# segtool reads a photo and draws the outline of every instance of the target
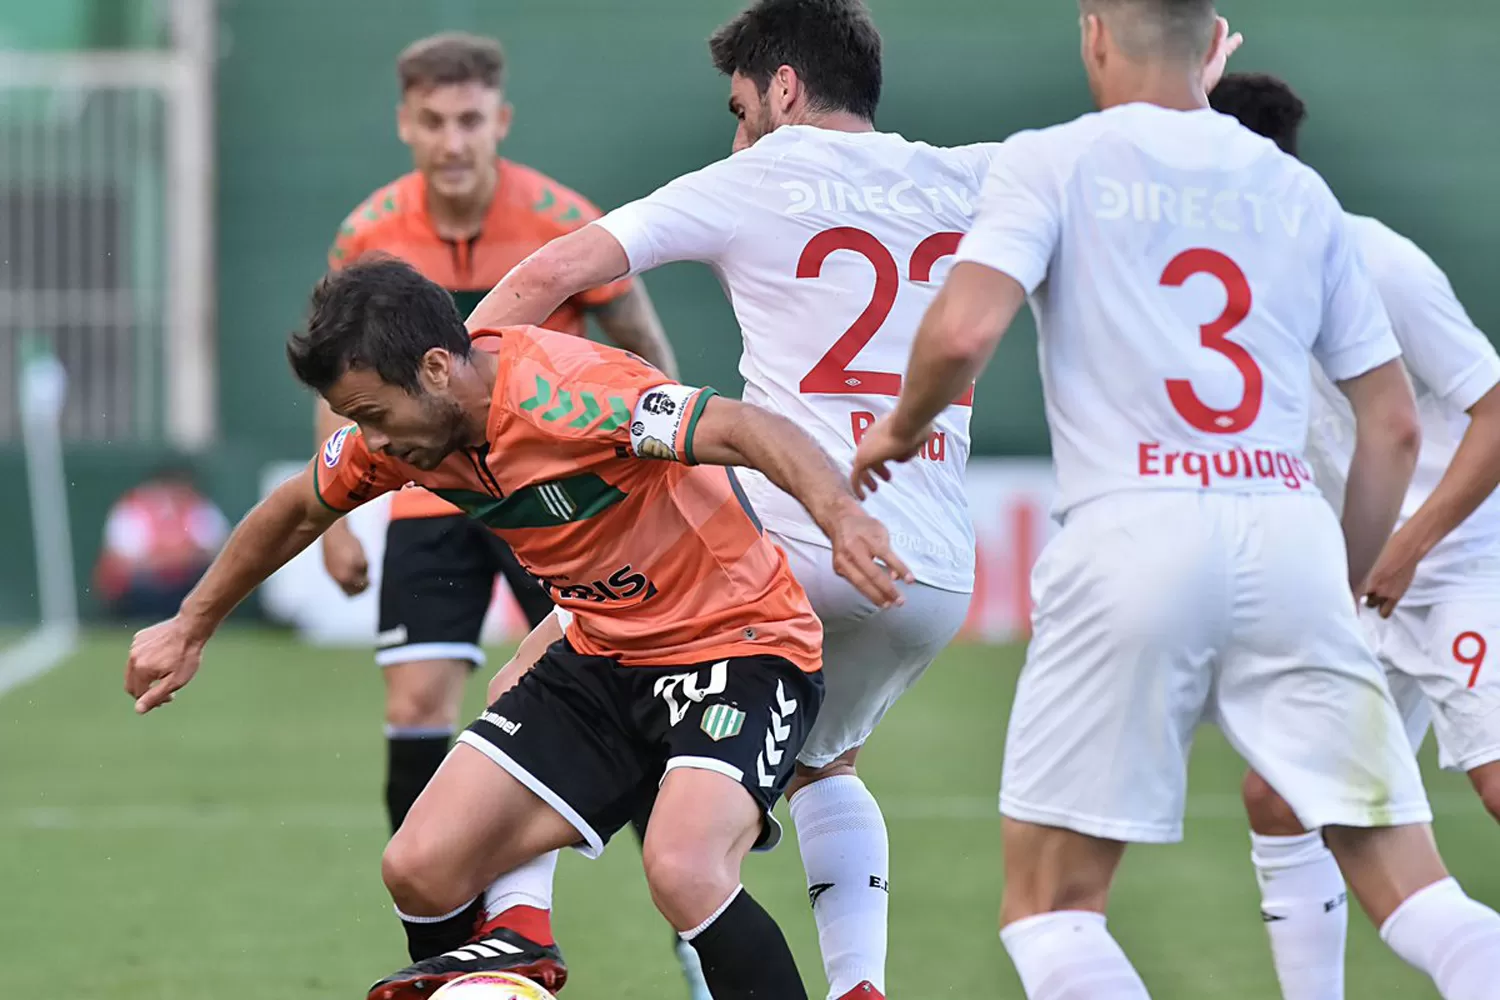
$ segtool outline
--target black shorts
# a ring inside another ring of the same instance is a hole
[[[580,833],[579,851],[595,858],[609,838],[630,820],[642,800],[653,793],[668,771],[681,766],[717,771],[738,781],[760,805],[766,820],[756,849],[770,850],[780,838],[780,828],[770,813],[793,775],[797,755],[814,721],[823,697],[822,673],[808,674],[783,658],[766,655],[720,660],[710,664],[658,668],[621,666],[610,658],[579,655],[565,639],[554,644],[525,676],[460,735],[460,740],[486,754],[564,816]]]
[[[504,542],[479,523],[463,515],[396,519],[388,525],[380,589],[376,663],[382,666],[433,659],[463,659],[478,667],[485,659],[478,640],[492,598],[496,574],[503,574],[533,628],[553,610],[553,603],[537,582],[523,569]]]

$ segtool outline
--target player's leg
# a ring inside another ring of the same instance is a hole
[[[1283,1000],[1343,1000],[1345,956],[1348,920],[1347,891],[1338,863],[1323,841],[1321,832],[1304,830],[1291,808],[1267,782],[1252,770],[1245,776],[1243,796],[1251,831],[1251,857],[1261,894],[1261,911]]]
[[[620,668],[620,681],[633,689],[634,715],[646,740],[665,748],[665,773],[650,820],[643,853],[647,877],[657,907],[699,955],[707,984],[715,1000],[807,997],[793,958],[777,923],[743,889],[739,869],[747,851],[774,847],[781,833],[770,811],[791,779],[795,758],[816,715],[822,696],[822,675],[805,673],[776,656],[757,656],[722,661],[687,670]]]
[[[1140,1000],[1149,994],[1107,927],[1104,913],[1113,876],[1126,842],[1173,843],[1181,838],[1189,749],[1208,697],[1214,659],[1227,615],[1222,528],[1208,499],[1188,494],[1114,496],[1074,510],[1044,551],[1033,573],[1034,633],[1011,713],[1001,786],[1006,880],[1001,910],[1001,938],[1031,1000],[1086,996],[1100,1000]]]
[[[888,833],[880,807],[856,772],[855,757],[889,707],[912,686],[963,625],[971,596],[918,585],[905,587],[906,604],[881,611],[833,571],[830,549],[789,538],[776,538],[824,626],[824,701],[801,754],[788,794],[831,998],[855,996],[870,1000],[884,995],[890,885]]]
[[[1489,813],[1500,821],[1500,662],[1490,660],[1490,650],[1500,659],[1500,600],[1464,600],[1440,603],[1427,610],[1422,636],[1423,660],[1410,671],[1430,707],[1441,764],[1445,769],[1465,772]]]
[[[473,522],[461,515],[426,518],[408,518],[392,521],[388,529],[379,600],[379,635],[375,662],[381,667],[386,694],[385,719],[387,746],[386,807],[391,830],[397,829],[416,798],[445,758],[457,725],[465,682],[471,667],[484,661],[477,641],[494,579],[487,557],[472,544]]]
[[[482,920],[488,926],[507,929],[532,942],[549,946],[555,943],[551,923],[555,873],[559,855],[555,850],[503,874],[485,889],[481,904]],[[471,519],[467,540],[473,559],[486,583],[484,609],[479,614],[474,634],[479,635],[496,576],[503,576],[531,628],[535,628],[552,613],[555,606],[544,590],[520,564],[508,546],[492,532]]]
[[[555,945],[536,941],[500,919],[484,920],[475,900],[498,877],[570,844],[594,858],[612,833],[626,823],[647,774],[613,675],[619,668],[610,660],[578,656],[560,642],[550,649],[529,673],[472,723],[387,849],[383,873],[406,927],[415,964],[383,980],[371,993],[372,1000],[411,1000],[460,975],[476,971],[516,968],[554,990],[565,981],[566,973]]]
[[[1500,916],[1468,898],[1447,875],[1428,828],[1431,816],[1409,739],[1380,666],[1364,640],[1343,580],[1344,550],[1332,511],[1315,498],[1245,498],[1245,507],[1268,503],[1276,509],[1246,518],[1241,545],[1257,557],[1236,565],[1235,641],[1226,655],[1218,680],[1215,709],[1227,739],[1291,806],[1304,829],[1320,829],[1350,888],[1390,946],[1406,960],[1431,975],[1447,1000],[1472,1000],[1489,995],[1500,974]]]

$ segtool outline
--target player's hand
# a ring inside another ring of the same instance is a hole
[[[923,427],[916,434],[908,435],[898,432],[891,415],[887,413],[867,429],[859,443],[851,472],[851,484],[856,495],[861,499],[878,488],[877,476],[886,481],[891,480],[890,462],[904,462],[916,457],[929,437],[931,428]]]
[[[330,576],[347,596],[357,596],[369,587],[369,565],[363,546],[344,520],[339,520],[329,527],[322,537],[322,549],[325,568]]]
[[[914,575],[892,549],[886,528],[851,499],[834,518],[829,536],[833,546],[833,565],[836,571],[879,607],[884,608],[905,603],[895,581],[914,582]]]
[[[1376,609],[1382,618],[1389,618],[1410,586],[1419,563],[1426,553],[1416,535],[1404,526],[1389,539],[1378,557],[1366,580],[1359,589],[1359,595],[1367,607]]]
[[[1205,93],[1212,93],[1226,73],[1228,59],[1245,43],[1242,33],[1230,33],[1227,19],[1219,16],[1215,36],[1215,42],[1209,59],[1205,66],[1203,82]]]
[[[207,640],[197,636],[179,616],[139,631],[133,639],[127,660],[125,691],[136,700],[135,709],[138,714],[144,714],[173,700],[174,694],[191,680],[200,667],[202,649]]]

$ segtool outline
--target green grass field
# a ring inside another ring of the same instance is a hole
[[[371,981],[404,963],[403,941],[379,882],[378,859],[385,833],[380,790],[383,749],[378,678],[366,652],[309,650],[283,635],[241,630],[214,641],[199,679],[173,705],[146,719],[135,717],[121,687],[125,633],[95,633],[68,664],[0,699],[0,936],[8,956],[3,997],[69,1000],[283,1000],[360,998]],[[895,709],[861,761],[865,778],[884,805],[894,841],[890,993],[895,1000],[1021,997],[994,928],[1000,885],[996,795],[1005,722],[1020,656],[1018,648],[952,648],[914,694]],[[1205,731],[1195,755],[1186,844],[1133,852],[1120,877],[1110,923],[1158,1000],[1256,1000],[1276,997],[1237,795],[1240,765],[1216,733]],[[649,903],[633,838],[625,831],[600,862],[566,855],[560,868],[556,925],[573,973],[566,997],[650,1000],[683,996],[664,925]],[[1455,872],[1477,898],[1500,904],[1500,871],[1493,863],[1497,834],[1462,778],[1436,774],[1425,754],[1442,845]],[[814,996],[824,995],[815,939],[794,840],[751,861],[746,882],[785,927]],[[1427,982],[1384,951],[1372,930],[1355,915],[1349,962],[1350,1000],[1436,997]]]

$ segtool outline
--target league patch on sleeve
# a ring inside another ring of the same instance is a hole
[[[322,459],[325,466],[331,470],[339,464],[348,437],[355,430],[355,425],[349,424],[337,431],[328,439],[323,448]]]
[[[691,462],[690,434],[699,409],[703,390],[678,384],[665,384],[650,389],[643,393],[636,405],[630,429],[631,446],[637,457],[644,458]]]

